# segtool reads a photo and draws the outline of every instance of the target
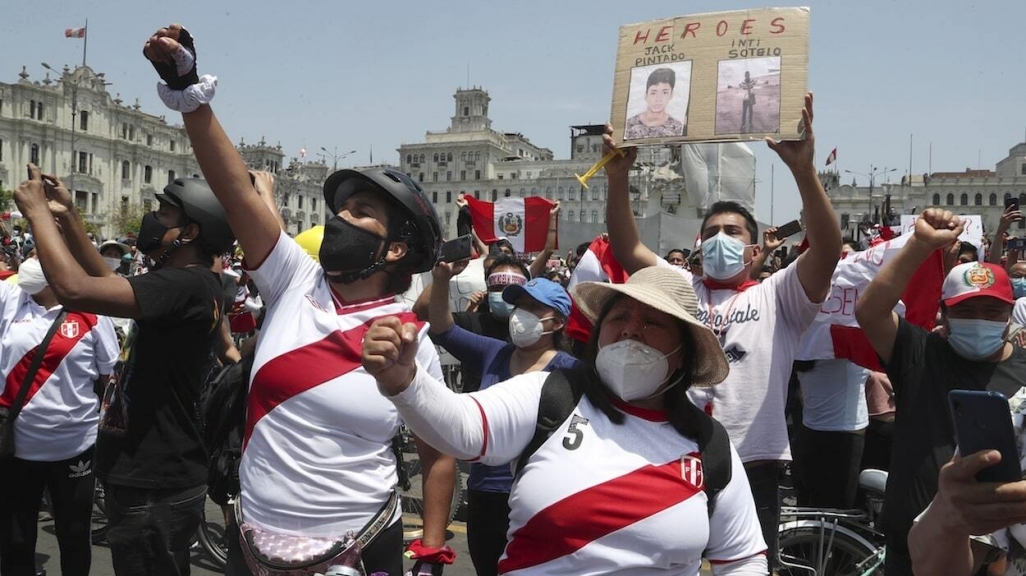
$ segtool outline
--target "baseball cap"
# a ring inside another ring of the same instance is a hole
[[[522,285],[510,285],[505,288],[502,293],[503,300],[511,304],[515,304],[516,300],[525,294],[541,304],[553,308],[565,318],[569,317],[571,306],[571,300],[565,289],[559,284],[545,278],[535,278]]]
[[[943,283],[941,299],[945,305],[950,307],[970,298],[985,296],[996,298],[1009,304],[1014,304],[1015,300],[1010,280],[1004,269],[997,265],[991,263],[977,262],[971,262],[955,266],[948,274]]]

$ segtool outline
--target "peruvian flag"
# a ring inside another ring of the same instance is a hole
[[[503,198],[494,203],[478,200],[469,196],[465,196],[469,206],[474,230],[484,244],[490,244],[501,238],[507,239],[518,253],[539,251],[544,249],[548,233],[549,217],[550,209],[554,206],[554,202],[541,197],[516,198],[512,197]]]
[[[826,165],[828,166],[834,162],[836,161],[837,155],[837,148],[835,147],[828,156],[826,160]]]
[[[608,238],[604,235],[596,238],[578,262],[568,282],[568,289],[573,287],[582,282],[591,281],[619,283],[626,282],[628,275],[615,258]],[[578,341],[587,342],[593,326],[574,304],[572,308],[566,331],[568,335]]]
[[[906,234],[878,244],[865,251],[849,254],[837,264],[831,282],[831,291],[814,322],[803,335],[797,356],[798,360],[847,359],[861,366],[877,371],[883,371],[876,354],[867,338],[857,323],[854,314],[857,299],[884,265],[896,255],[912,235]],[[929,330],[934,327],[944,276],[942,250],[936,250],[915,272],[895,310],[909,322]]]
[[[85,38],[86,34],[86,27],[81,27],[79,28],[67,28],[64,33],[66,38]]]

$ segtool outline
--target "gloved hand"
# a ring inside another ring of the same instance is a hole
[[[144,54],[150,61],[160,76],[170,89],[180,91],[199,82],[196,64],[196,52],[193,38],[189,32],[178,24],[174,24],[158,31],[146,44],[144,48]]]

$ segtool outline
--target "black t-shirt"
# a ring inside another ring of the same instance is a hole
[[[453,313],[454,324],[471,332],[506,342],[510,341],[508,326],[508,319],[497,318],[490,313],[487,298],[480,305],[477,312],[459,312]],[[482,375],[462,367],[462,375],[463,392],[472,392],[480,389]]]
[[[886,370],[894,390],[896,406],[895,427],[884,511],[885,530],[890,534],[903,537],[910,529],[914,520],[925,508],[937,493],[939,469],[950,460],[954,452],[954,433],[947,396],[954,389],[998,391],[1009,397],[1026,385],[1026,350],[1015,346],[1008,360],[996,363],[971,361],[957,355],[945,339],[901,319],[899,325],[890,362],[886,364]]]
[[[136,334],[126,344],[128,354],[118,372],[123,397],[127,400],[127,431],[119,436],[100,429],[95,454],[97,476],[106,482],[141,488],[186,488],[205,484],[207,476],[207,456],[202,441],[202,423],[198,406],[205,378],[210,371],[211,353],[221,318],[223,289],[217,274],[201,267],[161,269],[129,278],[143,317],[136,322]]]

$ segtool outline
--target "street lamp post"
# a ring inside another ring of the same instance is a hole
[[[869,174],[847,170],[844,172],[869,178],[869,211],[866,216],[867,220],[873,213],[873,193],[875,185],[875,177],[894,172],[898,168],[889,168],[885,167],[881,170],[880,168],[871,165]],[[885,215],[889,213],[890,205],[890,195],[888,190],[885,205]]]
[[[71,139],[71,168],[69,178],[69,189],[74,195],[74,177],[76,170],[75,146],[77,115],[77,82],[70,82],[72,89],[72,116]],[[44,62],[40,64],[46,69],[57,74],[59,72]],[[61,78],[62,82],[66,81],[65,76],[71,76],[61,72]]]
[[[333,172],[337,171],[338,163],[341,160],[357,152],[355,149],[341,154],[338,153],[338,148],[336,145],[331,153],[324,147],[319,147],[323,154],[319,154],[324,160],[329,156],[332,160]]]

